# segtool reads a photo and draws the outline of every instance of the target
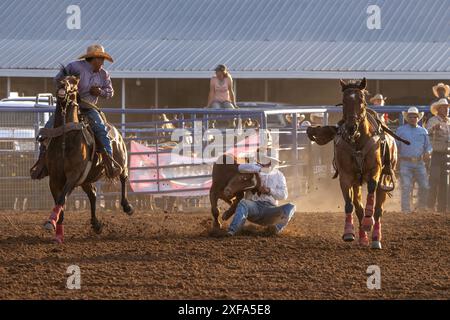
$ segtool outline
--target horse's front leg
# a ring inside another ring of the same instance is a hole
[[[53,197],[55,201],[55,205],[49,218],[44,224],[44,228],[48,230],[55,231],[55,236],[54,240],[58,243],[63,243],[64,239],[64,227],[63,223],[64,219],[64,208],[66,200],[67,195],[74,189],[75,183],[71,179],[62,186],[58,183],[58,179],[50,179],[50,187]]]
[[[372,234],[372,242],[371,247],[374,249],[382,249],[381,242],[382,235],[381,230],[381,220],[383,212],[383,208],[385,200],[386,200],[387,193],[379,188],[378,187],[376,194],[376,200],[374,216],[375,217],[375,221]]]
[[[355,207],[355,211],[358,218],[359,224],[359,244],[363,246],[367,246],[369,245],[369,241],[367,233],[361,228],[362,221],[364,217],[364,209],[362,203],[362,189],[361,185],[357,184],[356,184],[354,185],[353,186],[353,203]]]
[[[62,224],[62,220],[60,220],[60,217],[63,212],[65,203],[67,195],[74,189],[75,183],[70,181],[66,182],[62,187],[56,180],[52,179],[50,181],[50,187],[55,203],[55,205],[49,218],[44,224],[44,228],[48,230],[57,230],[57,223]]]
[[[345,204],[345,224],[344,229],[343,240],[347,242],[354,241],[355,237],[355,234],[353,222],[353,196],[351,178],[347,176],[341,174],[340,179],[340,185],[342,193],[344,198]]]
[[[374,220],[375,196],[375,192],[377,188],[378,183],[379,173],[375,175],[373,175],[369,178],[367,183],[368,191],[366,202],[366,205],[364,213],[364,217],[361,224],[362,230],[366,232],[370,232],[371,231],[374,224]]]
[[[103,228],[103,224],[97,219],[96,214],[96,187],[91,183],[86,183],[82,185],[82,188],[87,195],[90,202],[91,214],[91,225],[95,233],[99,234],[101,233]]]

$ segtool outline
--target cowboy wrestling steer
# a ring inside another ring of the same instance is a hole
[[[213,166],[212,177],[212,185],[210,189],[210,200],[213,219],[213,228],[217,229],[221,227],[219,220],[219,211],[217,203],[220,198],[229,204],[230,208],[223,213],[222,219],[226,220],[233,215],[239,202],[244,196],[244,191],[253,189],[257,190],[260,185],[260,180],[258,174],[250,173],[239,173],[239,164],[237,163],[237,159],[230,155],[222,155]]]

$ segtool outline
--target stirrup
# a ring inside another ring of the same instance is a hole
[[[382,173],[379,182],[379,186],[381,189],[382,190],[386,192],[392,192],[395,188],[395,180],[392,174],[390,173]]]

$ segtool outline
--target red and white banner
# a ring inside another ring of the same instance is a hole
[[[213,163],[218,159],[215,158],[203,158],[194,154],[190,157],[185,156],[170,152],[171,149],[164,148],[159,148],[157,155],[155,146],[147,146],[131,140],[130,171],[130,183],[132,191],[137,192],[159,193],[163,195],[186,196],[195,196],[208,195],[212,182],[211,175]],[[257,134],[246,137],[237,143],[235,147],[229,149],[225,152],[240,158],[256,152],[259,139]],[[159,189],[157,181],[144,181],[147,180],[159,180]],[[147,167],[155,167],[153,170]],[[193,189],[203,189],[201,190],[191,190]]]

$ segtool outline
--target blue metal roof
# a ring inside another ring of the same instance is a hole
[[[66,27],[67,7],[75,3],[71,0],[52,1],[48,0],[15,0],[0,2],[0,75],[52,76],[59,63],[67,63],[83,53],[86,47],[93,43],[101,43],[115,59],[115,63],[107,66],[115,77],[176,77],[180,78],[209,77],[214,66],[220,63],[226,63],[236,77],[259,78],[329,78],[366,76],[381,79],[450,79],[449,39],[450,0],[253,0],[142,0],[124,1],[114,0],[76,0],[81,10],[81,30],[70,30]],[[381,10],[381,30],[369,30],[366,25],[368,5],[378,5]]]

